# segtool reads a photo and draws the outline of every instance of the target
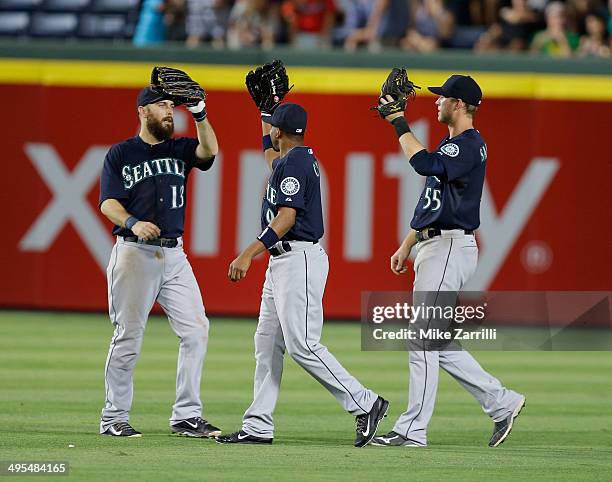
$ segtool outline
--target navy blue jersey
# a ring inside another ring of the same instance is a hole
[[[194,166],[205,171],[212,166],[212,160],[199,163],[195,153],[198,143],[198,139],[188,138],[169,139],[159,144],[150,145],[137,136],[112,146],[106,156],[100,182],[100,204],[107,199],[115,199],[121,203],[128,213],[142,221],[147,221],[155,224],[161,229],[161,237],[178,237],[183,234],[187,180],[190,171]],[[113,234],[123,236],[133,236],[132,231],[115,225]]]
[[[313,150],[305,146],[299,146],[292,148],[286,156],[275,159],[272,164],[272,173],[269,179],[262,205],[261,223],[263,231],[277,214],[279,207],[284,206],[293,208],[297,211],[295,224],[281,240],[317,241],[322,237],[324,232],[321,199],[319,163],[313,154]]]
[[[435,152],[430,153],[425,150],[420,151],[410,158],[410,163],[417,173],[427,177],[424,189],[417,204],[411,226],[415,230],[431,227],[442,229],[457,229],[474,230],[480,226],[479,210],[485,175],[487,155],[487,147],[479,132],[475,129],[470,129],[453,138],[446,137],[442,140]]]

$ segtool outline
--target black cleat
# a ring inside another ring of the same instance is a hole
[[[379,435],[374,437],[370,445],[377,446],[392,446],[415,447],[425,447],[425,445],[420,444],[412,440],[408,439],[401,435],[393,431],[392,431],[384,435]]]
[[[363,447],[369,443],[374,437],[377,429],[381,420],[386,416],[389,405],[389,402],[379,396],[375,402],[370,412],[356,417],[356,422],[357,426],[356,431],[356,437],[354,445],[357,447]]]
[[[522,397],[522,399],[515,409],[513,413],[504,420],[495,423],[493,434],[488,444],[489,447],[493,448],[498,446],[504,442],[510,433],[513,427],[514,420],[518,417],[522,409],[525,405],[525,397]]]
[[[274,438],[263,438],[251,435],[241,430],[227,435],[217,436],[215,441],[220,444],[272,444]]]
[[[141,437],[142,434],[131,427],[129,423],[125,422],[119,422],[112,425],[101,435],[115,436],[122,437]]]
[[[200,417],[192,417],[194,418],[187,419],[175,424],[171,425],[172,432],[176,434],[190,437],[207,438],[212,438],[221,435],[222,431],[205,420]]]

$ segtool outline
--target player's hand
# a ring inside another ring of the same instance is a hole
[[[232,282],[236,282],[246,277],[246,275],[251,263],[251,258],[243,253],[233,260],[229,267],[228,276]]]
[[[147,240],[156,239],[161,235],[161,231],[159,227],[152,223],[144,221],[139,221],[134,224],[131,230],[135,235],[142,239]]]
[[[379,103],[380,105],[384,105],[390,102],[393,102],[394,100],[395,99],[389,94],[385,96],[381,96],[379,99]],[[398,118],[403,116],[405,114],[402,112],[398,112],[389,115],[385,117],[385,120],[391,123],[394,119]]]
[[[408,271],[408,267],[406,265],[406,261],[408,258],[410,253],[410,249],[402,245],[398,249],[391,258],[391,270],[394,274],[399,275],[404,274]]]

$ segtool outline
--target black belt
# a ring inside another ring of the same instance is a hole
[[[157,246],[161,247],[174,248],[178,246],[178,238],[158,238],[149,240],[145,240],[141,239],[136,236],[128,236],[123,238],[125,242],[132,242],[142,244]]]
[[[417,242],[421,242],[432,238],[437,236],[441,236],[442,230],[435,228],[427,228],[416,232],[416,238]],[[472,235],[474,230],[466,230],[458,229],[466,235]]]
[[[278,243],[270,247],[268,250],[273,257],[278,256],[287,252],[292,251],[291,247],[290,242],[299,240],[292,240],[290,241],[282,241],[279,246]],[[308,242],[316,245],[319,241],[303,241]]]

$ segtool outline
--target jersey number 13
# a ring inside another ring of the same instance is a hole
[[[171,185],[172,195],[172,209],[176,209],[184,207],[184,185],[176,186],[178,185]]]

